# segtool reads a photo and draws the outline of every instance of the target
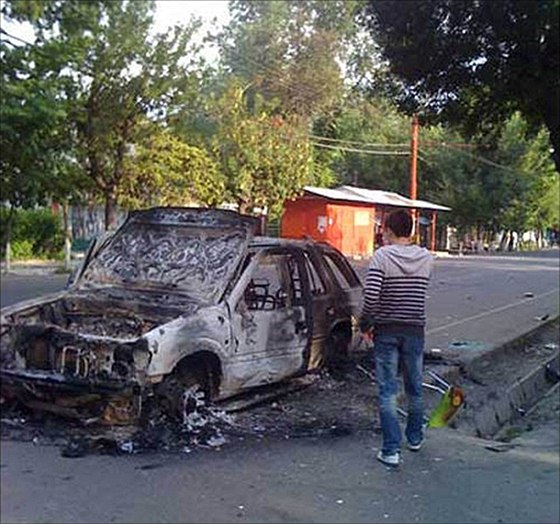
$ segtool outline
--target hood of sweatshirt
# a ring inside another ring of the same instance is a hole
[[[433,260],[431,253],[425,248],[414,245],[403,245],[396,244],[383,247],[379,250],[385,260],[386,264],[393,267],[399,273],[403,275],[412,275],[429,277],[431,272],[431,268]],[[391,273],[394,271],[388,271]]]

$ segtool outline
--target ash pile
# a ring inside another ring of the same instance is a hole
[[[0,428],[2,439],[9,440],[31,441],[36,445],[55,445],[60,447],[62,456],[70,458],[76,458],[91,454],[134,454],[158,451],[189,453],[198,448],[220,449],[227,442],[226,430],[234,425],[232,417],[223,411],[205,403],[203,392],[190,389],[186,389],[183,396],[183,410],[182,417],[172,416],[165,412],[155,401],[146,403],[141,417],[137,425],[123,426],[102,426],[94,421],[90,423],[67,419],[48,413],[31,410],[19,404],[3,406]]]
[[[352,433],[376,431],[375,389],[370,379],[359,368],[372,366],[368,359],[361,359],[345,371],[344,377],[334,376],[324,371],[255,390],[218,404],[206,404],[203,393],[195,388],[185,388],[182,398],[182,410],[170,411],[154,396],[145,400],[140,416],[135,425],[101,425],[99,417],[81,421],[38,410],[33,410],[18,404],[2,406],[1,435],[4,440],[32,441],[35,445],[57,445],[63,456],[73,458],[93,454],[123,455],[163,452],[187,454],[200,450],[218,450],[237,441],[256,441],[264,439],[321,438],[343,437]]]

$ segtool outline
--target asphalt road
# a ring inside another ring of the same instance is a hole
[[[61,458],[57,448],[18,442],[1,442],[1,522],[10,522],[122,522],[267,523],[271,522],[428,523],[558,523],[560,518],[559,497],[558,424],[544,428],[551,433],[544,441],[533,431],[536,443],[523,444],[502,454],[485,449],[484,441],[460,435],[448,429],[432,430],[424,447],[418,454],[404,451],[404,463],[396,472],[374,461],[378,439],[363,433],[336,438],[279,440],[232,444],[219,451],[200,450],[187,455],[89,456],[79,459]]]
[[[20,301],[34,298],[63,289],[68,279],[68,274],[25,275],[19,274],[5,274],[0,277],[1,292],[0,293],[0,308]]]
[[[360,432],[341,437],[252,441],[232,443],[219,451],[201,450],[181,455],[89,456],[79,459],[62,458],[57,447],[2,441],[0,465],[0,521],[5,522],[385,522],[475,523],[498,522],[560,522],[559,424],[557,420],[531,433],[531,439],[502,454],[485,449],[486,442],[448,430],[431,430],[425,447],[419,454],[405,453],[403,466],[397,471],[390,471],[374,460],[380,437]],[[558,314],[559,259],[557,250],[524,257],[468,257],[438,260],[428,306],[428,345],[448,346],[454,339],[492,345],[538,325],[537,316]],[[13,276],[2,277],[1,299],[3,305],[63,287],[66,276]]]
[[[453,342],[463,342],[461,351],[483,351],[506,342],[538,326],[539,318],[558,315],[560,300],[560,250],[554,249],[520,256],[506,255],[487,255],[436,259],[427,302],[426,348],[453,348]],[[364,264],[358,264],[358,271],[363,276],[366,270]]]
[[[427,346],[441,345],[446,346],[454,340],[475,340],[490,345],[511,338],[512,331],[524,330],[537,325],[536,317],[559,314],[559,297],[560,251],[556,249],[517,256],[510,255],[472,256],[436,259],[427,303]],[[10,274],[1,276],[0,307],[62,289],[68,280],[67,275]],[[365,272],[365,263],[356,263],[357,271],[363,276]],[[525,293],[531,293],[533,297],[526,297]]]

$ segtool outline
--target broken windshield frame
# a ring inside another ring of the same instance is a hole
[[[214,302],[221,296],[226,286],[228,278],[234,270],[247,242],[246,233],[238,228],[219,229],[215,228],[132,222],[125,225],[112,236],[107,243],[100,247],[84,269],[80,277],[80,285],[106,285],[150,289],[166,289],[197,298],[205,302]]]

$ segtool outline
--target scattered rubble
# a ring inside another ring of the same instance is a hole
[[[173,417],[164,412],[154,399],[145,404],[142,417],[137,426],[108,426],[65,418],[55,414],[27,409],[20,404],[2,404],[1,435],[3,439],[22,440],[41,445],[57,445],[64,457],[77,458],[91,453],[114,455],[166,452],[188,454],[201,450],[216,451],[235,442],[267,439],[322,438],[337,438],[358,432],[380,432],[377,419],[376,392],[371,354],[365,352],[355,355],[345,368],[343,376],[333,376],[323,371],[257,392],[242,402],[225,401],[208,406],[199,390],[191,388],[184,391],[182,417]],[[512,381],[518,380],[537,363],[550,358],[558,349],[557,324],[543,327],[543,334],[528,340],[524,346],[517,346],[499,358],[494,358],[487,363],[483,359],[460,378],[460,385],[465,388],[467,403],[454,428],[472,433],[474,427],[473,416],[483,406],[500,399]],[[456,368],[435,360],[427,367],[440,375]],[[512,448],[493,442],[488,444],[489,451],[502,452]],[[549,371],[551,385],[558,382],[557,367]],[[439,401],[442,395],[433,391],[434,399]],[[527,413],[522,417],[527,421]]]
[[[269,438],[337,438],[359,431],[375,431],[375,391],[370,379],[354,366],[349,365],[344,379],[334,378],[325,371],[298,379],[277,388],[276,397],[272,393],[272,388],[267,389],[264,403],[256,392],[252,408],[235,411],[235,402],[207,405],[200,390],[185,389],[183,416],[181,420],[172,417],[162,410],[155,400],[144,406],[142,418],[136,426],[104,426],[98,423],[86,424],[82,421],[65,418],[52,413],[33,411],[17,403],[4,410],[0,428],[3,439],[30,441],[39,435],[40,443],[60,446],[62,457],[77,458],[90,454],[138,454],[158,451],[188,454],[200,449],[219,450],[232,441]],[[361,369],[371,368],[370,356],[361,355],[356,362]]]

